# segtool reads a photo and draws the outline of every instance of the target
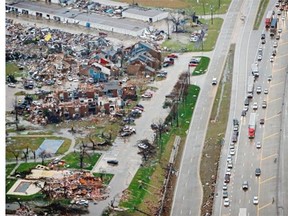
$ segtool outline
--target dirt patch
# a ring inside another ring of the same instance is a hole
[[[219,84],[217,94],[214,103],[207,132],[203,150],[202,154],[202,158],[200,168],[200,174],[201,180],[203,187],[203,198],[201,211],[201,215],[206,215],[208,212],[210,216],[212,213],[213,203],[215,187],[217,178],[217,174],[223,139],[226,131],[229,114],[230,102],[232,84],[232,79],[233,63],[235,46],[231,46],[226,63],[224,74],[222,80]],[[222,110],[218,114],[217,110]]]

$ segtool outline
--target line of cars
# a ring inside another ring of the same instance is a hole
[[[226,159],[227,163],[226,170],[224,177],[224,181],[222,189],[223,189],[222,194],[222,196],[224,200],[224,206],[226,207],[230,206],[230,201],[228,195],[228,185],[230,182],[230,178],[232,173],[233,165],[233,157],[236,153],[235,145],[238,140],[239,130],[239,122],[237,118],[233,119],[233,130],[232,139],[230,143],[229,150],[229,154],[228,154]]]

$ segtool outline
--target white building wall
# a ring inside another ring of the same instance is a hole
[[[134,14],[127,12],[123,11],[125,12],[122,12],[122,17],[130,18],[132,19],[136,19],[144,21],[149,21],[149,17],[144,16],[140,15]]]
[[[111,32],[114,32],[122,34],[136,36],[134,37],[140,36],[145,28],[135,31],[124,29],[120,27],[113,27],[101,24],[93,23],[90,22],[90,27]],[[83,21],[77,20],[77,16],[76,19],[70,18],[68,18],[61,16],[53,14],[48,14],[49,15],[51,20],[54,20],[54,16],[59,17],[60,17],[60,22],[66,22],[67,19],[68,21],[68,23],[72,23],[79,22],[79,25],[86,26],[87,21]],[[24,9],[24,10],[28,10],[30,15],[36,16],[36,12],[38,11],[33,11],[28,9]],[[38,13],[42,13],[42,18],[44,19],[48,18],[47,17],[47,13],[40,12]],[[22,11],[22,8],[14,7],[19,9],[18,10],[18,11]],[[143,16],[139,16],[139,18],[142,17],[143,19]]]

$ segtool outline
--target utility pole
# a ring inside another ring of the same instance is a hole
[[[213,9],[212,5],[210,5],[211,15],[211,23],[213,26]]]
[[[205,17],[205,6],[203,1],[202,3],[204,15]]]

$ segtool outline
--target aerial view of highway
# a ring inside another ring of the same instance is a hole
[[[288,77],[288,0],[218,0],[161,0],[157,1],[135,0],[5,0],[5,137],[5,193],[6,201],[3,207],[3,215],[100,215],[106,215],[209,216],[288,216],[287,164],[285,158],[288,152]]]

